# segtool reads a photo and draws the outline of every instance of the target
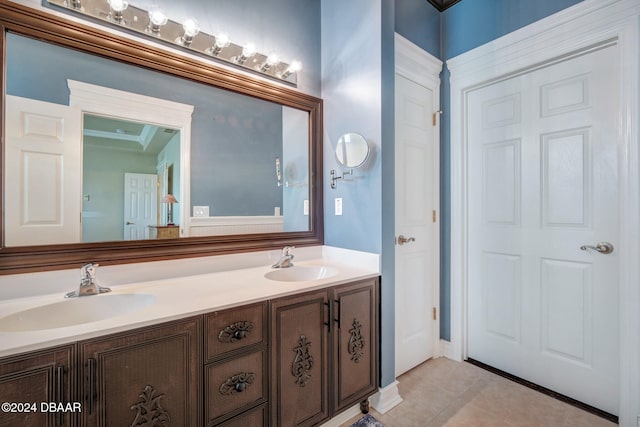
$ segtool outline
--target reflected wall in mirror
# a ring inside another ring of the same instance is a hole
[[[174,130],[180,141],[179,163],[167,164],[166,173],[156,167],[156,175],[170,190],[181,195],[173,205],[175,221],[183,239],[114,240],[113,234],[101,234],[100,230],[83,230],[76,225],[84,208],[88,228],[92,209],[83,203],[84,189],[89,189],[82,176],[83,156],[79,149],[63,162],[59,154],[39,157],[29,164],[31,176],[23,174],[9,162],[2,162],[1,209],[5,215],[0,238],[0,274],[7,274],[73,268],[92,262],[108,265],[234,253],[281,248],[286,245],[318,245],[323,243],[322,156],[322,100],[289,87],[221,66],[205,59],[102,29],[97,25],[79,22],[13,1],[0,0],[0,34],[3,58],[3,83],[9,94],[3,94],[1,110],[7,113],[0,127],[2,148],[5,155],[13,149],[9,143],[10,102],[13,96],[80,109],[80,123],[84,114]],[[45,226],[52,222],[73,224],[77,235],[68,240],[64,237],[52,244],[15,242],[10,246],[8,219],[12,214],[15,220]],[[162,114],[149,115],[150,107],[143,101],[96,110],[85,108],[99,97],[88,96],[96,87],[157,100],[169,105]],[[282,232],[251,231],[230,229],[237,217],[280,219]],[[35,120],[30,123],[51,140],[74,137],[77,145],[83,138],[82,126],[75,132],[63,133],[55,120]],[[273,115],[268,121],[262,116],[268,108],[252,111],[247,104],[276,106],[280,128],[272,128],[281,138],[277,147],[266,142],[269,126],[273,125]],[[258,212],[247,204],[223,215],[234,199],[244,202],[257,200],[266,193],[275,193]],[[43,185],[52,191],[28,192],[11,191],[7,186],[26,177],[30,179],[28,185]],[[78,182],[80,197],[67,200],[61,190],[64,182]],[[42,46],[36,54],[12,47],[16,40]],[[23,207],[35,202],[49,208],[33,210],[27,219],[15,205]],[[274,147],[260,156],[260,163],[251,163],[251,155],[264,146]],[[60,75],[60,61],[75,62],[69,75]],[[72,96],[69,87],[75,85],[92,87],[84,90],[86,96]],[[164,203],[155,216],[160,225],[165,221]],[[254,137],[242,139],[240,129],[252,129]],[[93,232],[96,242],[77,243]],[[217,101],[216,107],[202,108],[200,101],[208,102]],[[48,170],[54,180],[37,175],[39,170]],[[236,155],[224,154],[225,144],[236,150]],[[40,71],[44,72],[35,82],[27,76]],[[70,172],[65,168],[74,161],[77,165]],[[206,154],[214,152],[219,157],[206,159]],[[296,211],[292,217],[287,216],[288,208]],[[271,189],[256,193],[265,184]],[[48,168],[40,168],[38,162],[45,163]],[[280,206],[280,218],[274,214]],[[239,185],[250,181],[251,187]],[[232,224],[224,224],[230,217]]]
[[[14,246],[147,239],[156,235],[150,228],[165,225],[168,206],[160,202],[166,194],[172,193],[179,202],[173,206],[173,219],[182,237],[259,233],[310,231],[310,223],[304,207],[309,198],[310,126],[308,112],[153,71],[8,33],[6,41],[6,133],[8,138],[5,174],[5,193],[12,199],[26,202],[7,204],[5,246]],[[34,117],[59,117],[58,126],[64,126],[60,134],[34,135]],[[94,99],[101,98],[107,104],[117,97],[123,98],[112,105],[95,105]],[[176,109],[177,114],[154,110],[164,104]],[[34,138],[27,147],[22,137],[30,134]],[[180,122],[174,119],[183,111],[189,116]],[[82,102],[82,95],[73,95],[75,90],[87,93]],[[57,143],[46,144],[48,136]]]

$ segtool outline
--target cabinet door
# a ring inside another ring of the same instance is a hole
[[[200,316],[86,341],[79,344],[82,359],[81,394],[84,400],[83,421],[86,426],[116,427],[129,426],[200,426],[202,422],[201,406],[202,348],[202,321]]]
[[[0,413],[0,427],[34,427],[75,426],[76,412],[80,411],[80,407],[72,401],[75,394],[75,381],[70,379],[76,376],[75,368],[76,346],[72,344],[42,351],[31,352],[27,354],[7,357],[0,360],[0,403],[7,403],[16,404],[3,409]],[[54,402],[54,408],[50,408],[49,402]]]
[[[332,299],[337,306],[334,311],[336,315],[334,320],[337,324],[336,332],[333,336],[334,384],[333,407],[335,413],[364,399],[373,393],[377,388],[377,286],[377,279],[371,279],[343,286],[337,287],[332,291]]]
[[[329,416],[328,392],[328,344],[329,344],[327,327],[328,319],[328,291],[321,291],[273,301],[271,305],[271,327],[272,332],[271,359],[271,376],[272,426],[306,426],[318,424]]]

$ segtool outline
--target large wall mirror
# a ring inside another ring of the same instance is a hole
[[[72,267],[90,261],[106,264],[266,249],[289,244],[322,244],[321,132],[321,100],[285,87],[132,41],[11,3],[2,2],[4,68],[3,127],[3,220],[0,274]]]

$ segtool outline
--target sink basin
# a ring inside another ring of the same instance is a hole
[[[84,324],[107,319],[140,310],[152,304],[155,300],[155,296],[147,294],[103,294],[70,299],[17,312],[0,319],[0,331],[9,332],[31,331],[52,329]]]
[[[334,276],[338,273],[335,269],[329,267],[319,266],[295,266],[287,268],[279,269],[270,271],[263,276],[270,280],[287,282],[304,281],[309,281],[322,279]]]

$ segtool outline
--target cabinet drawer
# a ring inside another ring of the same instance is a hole
[[[265,343],[266,331],[266,302],[223,311],[210,313],[205,316],[205,347],[206,351],[205,360],[210,361],[217,359],[222,355],[254,344]]]
[[[266,362],[267,354],[265,349],[214,364],[210,364],[205,367],[205,416],[208,424],[220,417],[256,404],[265,402],[267,397]]]
[[[224,423],[219,425],[219,427],[246,427],[250,426],[253,427],[266,426],[268,425],[266,405],[262,405],[235,417],[228,421]]]

